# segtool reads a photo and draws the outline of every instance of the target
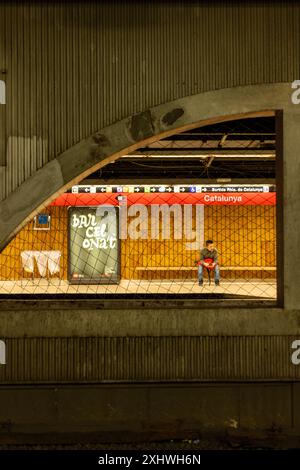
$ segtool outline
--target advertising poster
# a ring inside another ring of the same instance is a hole
[[[119,252],[118,219],[117,208],[112,206],[99,206],[97,207],[75,207],[69,208],[69,282],[76,284],[88,284],[92,283],[107,284],[119,282],[119,265],[120,259]]]

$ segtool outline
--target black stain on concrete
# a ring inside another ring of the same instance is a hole
[[[93,143],[90,148],[89,155],[88,154],[87,162],[92,164],[105,157],[107,153],[104,149],[106,147],[110,147],[111,143],[109,139],[104,134],[98,133],[92,136]]]
[[[92,137],[93,141],[98,145],[101,145],[102,147],[106,147],[110,145],[110,141],[109,140],[105,135],[101,134],[94,134]]]
[[[165,114],[162,119],[163,124],[167,125],[171,125],[175,123],[184,113],[184,110],[181,108],[176,108],[171,111]]]
[[[91,146],[89,153],[85,162],[85,164],[91,165],[90,164],[96,163],[107,156],[105,152],[103,151],[102,146],[98,146],[94,145],[95,146]]]
[[[129,131],[131,136],[134,141],[138,141],[143,140],[152,136],[154,131],[153,128],[151,114],[149,110],[135,115],[131,118]]]

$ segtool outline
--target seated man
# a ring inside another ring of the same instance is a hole
[[[218,261],[218,252],[216,248],[214,248],[214,242],[211,240],[206,240],[206,247],[201,250],[200,255],[200,262],[198,268],[198,277],[199,285],[202,286],[203,284],[203,266],[209,269],[214,270],[215,285],[218,286],[220,282],[220,271]]]

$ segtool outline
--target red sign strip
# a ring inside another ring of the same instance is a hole
[[[244,205],[276,205],[276,192],[269,193],[188,193],[183,194],[177,193],[168,194],[164,193],[157,193],[153,194],[149,193],[96,193],[82,193],[76,194],[70,193],[66,193],[60,196],[49,205],[54,206],[95,206],[107,204],[117,206],[121,204],[125,204],[129,205],[136,204],[146,205],[159,204],[166,204],[170,205],[177,204],[190,204],[219,205],[231,205],[235,206]]]

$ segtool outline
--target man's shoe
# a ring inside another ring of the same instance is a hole
[[[220,285],[220,282],[219,281],[215,281],[215,285],[218,286]]]
[[[200,281],[199,282],[199,286],[203,286],[203,280],[202,280]]]

